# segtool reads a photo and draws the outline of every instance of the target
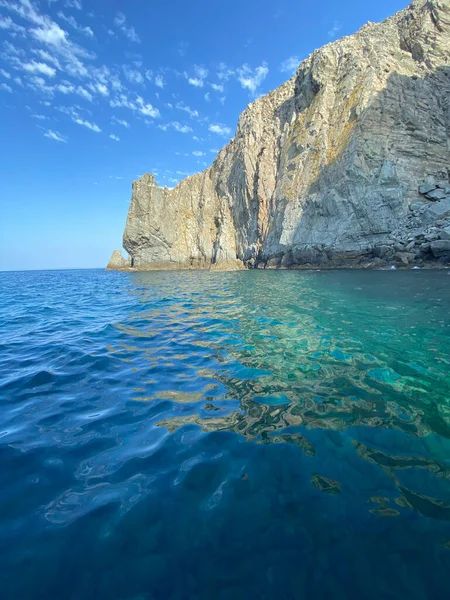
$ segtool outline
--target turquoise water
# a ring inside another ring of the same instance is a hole
[[[254,272],[112,273],[97,271],[55,272],[0,273],[0,587],[2,599],[238,599],[242,598],[447,599],[450,556],[450,274],[446,271],[363,272]]]

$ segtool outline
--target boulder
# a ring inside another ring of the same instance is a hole
[[[450,226],[449,226],[445,228],[439,233],[440,240],[450,240]]]
[[[423,195],[427,194],[436,189],[436,184],[434,183],[424,183],[419,186],[419,193]]]
[[[440,240],[431,242],[430,247],[432,253],[435,258],[439,258],[445,256],[450,255],[450,240]]]
[[[426,192],[426,197],[429,199],[433,201],[439,201],[445,199],[447,195],[445,191],[441,189],[436,189],[427,193]]]

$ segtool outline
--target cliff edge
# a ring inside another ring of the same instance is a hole
[[[180,182],[174,189],[160,188],[150,173],[135,181],[123,241],[133,269],[227,268],[258,267],[300,267],[304,265],[380,265],[387,261],[401,265],[420,264],[429,260],[450,261],[450,0],[415,0],[409,7],[379,24],[368,23],[360,31],[317,50],[299,66],[295,76],[280,87],[249,105],[240,117],[234,139],[220,151],[211,167]]]

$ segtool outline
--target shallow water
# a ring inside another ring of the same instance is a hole
[[[3,599],[229,599],[250,598],[447,599],[450,564],[450,274],[446,271],[371,272],[367,271],[195,273],[111,273],[100,271],[0,273],[0,590]]]

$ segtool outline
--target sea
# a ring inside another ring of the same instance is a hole
[[[0,597],[4,600],[112,600],[369,599],[448,600],[450,568],[450,270],[377,271],[343,270],[336,271],[152,272],[119,273],[99,270],[0,272]]]

